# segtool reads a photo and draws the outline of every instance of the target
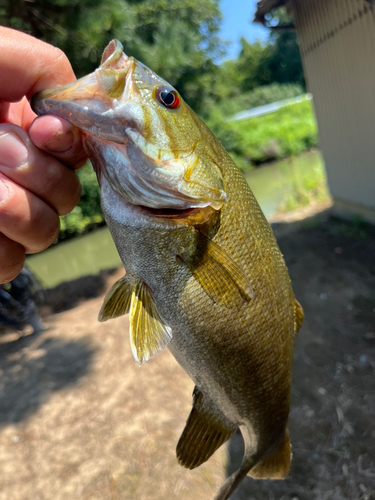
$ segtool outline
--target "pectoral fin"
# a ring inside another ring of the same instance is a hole
[[[189,469],[194,469],[209,459],[216,450],[225,442],[226,442],[236,429],[235,425],[229,423],[223,415],[220,419],[220,412],[215,413],[204,403],[203,394],[196,386],[193,393],[193,407],[189,416],[184,430],[178,443],[176,451],[178,461],[183,466]]]
[[[245,302],[249,302],[254,293],[249,280],[242,270],[219,245],[210,240],[201,233],[197,231],[197,245],[198,251],[194,255],[186,253],[181,255],[182,260],[185,262],[210,298],[216,303],[223,304],[227,307],[239,307]]]
[[[134,287],[131,298],[130,315],[130,339],[133,356],[136,362],[141,365],[153,356],[161,351],[165,348],[172,338],[172,332],[170,327],[165,324],[159,314],[150,289],[146,284],[139,280]]]
[[[102,322],[127,314],[130,308],[131,298],[134,284],[130,282],[126,275],[114,284],[104,298],[103,304],[99,313],[99,321]]]
[[[130,340],[133,356],[136,362],[141,365],[153,356],[163,350],[172,338],[172,333],[170,327],[165,324],[158,313],[151,291],[147,285],[140,280],[131,283],[126,276],[116,282],[109,291],[106,296],[99,314],[99,321],[103,322],[126,314],[130,311]]]

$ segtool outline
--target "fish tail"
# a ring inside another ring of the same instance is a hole
[[[285,433],[285,438],[281,446],[274,452],[256,464],[250,471],[249,476],[255,479],[271,479],[275,480],[284,479],[287,475],[290,469],[291,459],[292,455],[288,429]]]
[[[291,460],[291,448],[287,429],[285,433],[285,438],[281,446],[274,452],[270,455],[260,460],[252,448],[248,448],[248,453],[245,446],[245,454],[240,469],[228,478],[217,494],[214,500],[228,500],[234,491],[244,478],[248,475],[255,479],[284,479],[289,472]],[[246,436],[244,438],[246,444]]]

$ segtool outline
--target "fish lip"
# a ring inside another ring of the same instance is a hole
[[[122,93],[121,82],[125,85],[125,81],[130,74],[135,60],[123,53],[121,43],[113,39],[107,48],[111,46],[118,52],[121,48],[121,55],[114,56],[113,52],[95,71],[73,82],[53,89],[44,90],[32,96],[30,103],[32,110],[39,115],[54,115],[65,119],[82,130],[107,140],[121,143],[121,135],[114,139],[113,128],[111,133],[106,134],[105,120],[102,116],[107,118],[109,113],[115,113],[114,103],[118,100],[110,93],[117,90]],[[122,77],[118,79],[112,79],[113,75],[117,70]],[[120,122],[120,128],[127,125],[127,121],[124,117]],[[95,134],[95,130],[100,130],[105,133]]]
[[[54,114],[85,130],[88,127],[94,125],[97,113],[88,113],[84,106],[70,101],[59,101],[44,97],[44,91],[33,96],[30,103],[32,110],[40,116],[45,115],[52,115]],[[77,116],[79,120],[76,119]]]
[[[109,141],[118,144],[125,144],[127,139],[123,135],[124,128],[129,127],[129,122],[124,118],[118,122],[112,121],[112,128],[108,128],[108,119],[106,114],[110,110],[103,104],[102,110],[98,104],[97,109],[92,109],[92,103],[88,102],[61,101],[50,98],[44,98],[44,93],[50,91],[43,91],[34,95],[31,100],[31,106],[34,112],[40,116],[47,115],[55,115],[68,121],[73,125],[77,126],[82,132],[105,141]]]

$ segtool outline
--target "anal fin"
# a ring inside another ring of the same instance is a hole
[[[248,475],[255,479],[271,479],[276,480],[285,478],[289,472],[292,456],[288,430],[285,431],[285,439],[281,446],[276,451],[259,462],[251,469]]]
[[[176,451],[178,462],[183,466],[189,469],[194,469],[209,459],[216,450],[225,442],[226,442],[236,429],[236,426],[228,424],[224,417],[220,420],[219,409],[216,415],[205,403],[202,393],[196,386],[193,393],[193,407],[189,416],[184,430],[179,440]]]
[[[208,295],[215,303],[222,304],[230,308],[234,306],[240,307],[244,302],[246,303],[250,301],[254,294],[249,280],[243,271],[221,247],[198,231],[196,234],[197,238],[196,245],[198,251],[194,254],[185,253],[180,256]]]

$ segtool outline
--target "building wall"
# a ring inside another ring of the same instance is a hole
[[[356,213],[375,222],[375,13],[364,0],[291,0],[300,42],[300,46],[308,88],[313,95],[320,136],[320,142],[326,165],[329,186],[338,211]]]

